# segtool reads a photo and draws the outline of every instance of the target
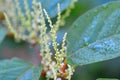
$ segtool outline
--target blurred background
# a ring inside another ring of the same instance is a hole
[[[114,59],[107,61],[96,63],[84,66],[79,66],[77,67],[75,73],[77,73],[73,75],[73,78],[75,78],[71,80],[94,80],[98,78],[116,78],[120,79],[120,58],[115,58],[117,59]],[[0,60],[7,59],[12,59],[10,58],[16,57],[29,61],[37,65],[40,63],[40,59],[38,55],[39,54],[36,54],[33,48],[27,43],[23,41],[20,42],[16,42],[13,38],[9,37],[6,37],[2,43],[1,45],[0,43]],[[79,16],[83,14],[89,10],[102,4],[109,3],[107,2],[114,1],[120,1],[120,0],[77,0],[79,1],[75,4],[75,8],[73,9],[72,10],[69,17],[67,17],[65,25],[61,27],[58,33],[58,37],[57,41],[60,42],[61,42],[63,36],[66,31],[67,33],[67,31],[70,27],[70,26]],[[56,17],[54,16],[52,16],[53,23],[55,21]],[[3,0],[0,0],[0,6],[2,6],[3,8],[2,1]],[[65,9],[63,9],[63,14],[65,11]],[[0,19],[0,24],[2,24],[2,22]],[[54,0],[53,1],[53,2],[50,3],[54,3],[54,1]],[[21,2],[23,1],[21,0],[20,0]],[[27,0],[30,1],[31,1],[32,0]],[[28,2],[30,3],[32,2]],[[43,3],[42,5],[44,5]]]

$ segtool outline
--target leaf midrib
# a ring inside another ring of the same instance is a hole
[[[16,80],[19,80],[24,74],[30,70],[31,70],[36,67],[34,65],[32,66],[24,72],[18,76]]]
[[[115,34],[107,36],[107,37],[100,40],[97,40],[91,43],[87,46],[85,46],[77,50],[73,53],[66,58],[68,58],[72,57],[72,56],[82,49],[85,48],[87,48],[90,44],[94,44],[95,42],[103,40],[111,37],[117,35],[119,35],[120,33],[116,34]]]

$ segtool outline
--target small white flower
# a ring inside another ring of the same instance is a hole
[[[57,43],[57,47],[58,46],[61,44]]]
[[[56,63],[55,61],[52,61],[52,62],[53,67]]]
[[[57,80],[63,80],[61,78],[57,78]]]
[[[36,28],[36,24],[34,22],[32,25],[32,28],[36,29],[34,28]]]
[[[50,56],[54,55],[52,54],[54,53],[50,53]]]
[[[46,76],[51,76],[52,72],[51,70],[48,70],[46,74],[48,75]]]
[[[31,13],[32,17],[34,14],[33,10]]]
[[[38,17],[37,22],[40,23],[41,21],[40,17],[39,19]]]
[[[45,64],[47,67],[49,64],[48,60]]]

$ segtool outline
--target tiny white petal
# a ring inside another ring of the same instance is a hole
[[[54,53],[50,53],[51,57],[53,54]]]
[[[37,22],[40,23],[41,21],[40,17],[39,19],[38,17]]]
[[[65,63],[60,64],[63,66],[64,64]]]
[[[47,67],[49,64],[49,62],[44,63],[46,64]]]
[[[52,72],[49,70],[49,72],[48,70],[46,74],[49,76],[50,76]]]
[[[34,15],[34,12],[31,12],[31,15]]]
[[[61,44],[57,43],[58,46]]]
[[[55,61],[52,61],[52,62],[53,67],[56,63]]]
[[[61,78],[57,78],[57,80],[63,80]]]
[[[34,23],[33,22],[32,27],[35,29],[36,28],[36,24]]]

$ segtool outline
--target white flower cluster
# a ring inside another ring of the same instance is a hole
[[[73,69],[70,65],[65,62],[66,54],[67,53],[66,50],[67,49],[65,45],[66,37],[67,33],[65,33],[61,47],[61,49],[58,48],[59,45],[56,40],[57,37],[56,36],[58,30],[60,26],[62,21],[61,21],[60,4],[58,4],[58,15],[57,20],[55,24],[52,24],[52,22],[45,9],[42,9],[41,3],[40,3],[35,0],[33,0],[33,7],[32,5],[33,11],[30,10],[28,4],[27,5],[27,0],[24,0],[24,3],[26,12],[24,15],[22,12],[20,6],[19,8],[19,4],[18,0],[15,0],[16,8],[14,13],[14,19],[9,18],[6,13],[4,13],[6,20],[6,21],[8,24],[8,28],[14,35],[17,40],[23,40],[27,41],[32,44],[34,44],[36,43],[40,45],[40,55],[42,56],[42,60],[41,63],[46,74],[47,79],[51,79],[51,78],[55,80],[59,80],[66,79],[70,80],[71,79],[71,75],[73,75]],[[48,20],[50,28],[52,29],[50,31],[47,35],[47,28],[45,20],[47,19]],[[51,50],[50,47],[50,41],[52,41],[52,45],[54,50],[54,54]],[[44,16],[45,14],[46,18]],[[17,15],[16,13],[17,11]]]

